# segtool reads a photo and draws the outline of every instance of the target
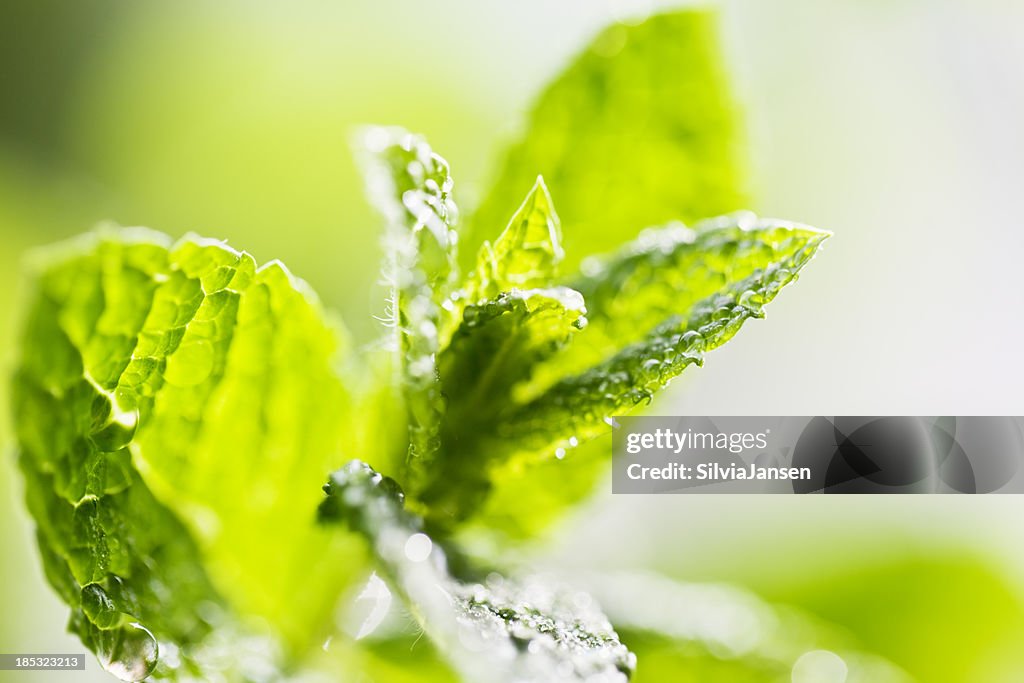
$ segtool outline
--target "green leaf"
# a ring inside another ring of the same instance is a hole
[[[592,323],[565,357],[553,359],[549,376],[562,376],[547,387],[528,387],[525,401],[504,415],[497,433],[499,442],[516,435],[516,451],[552,455],[607,431],[609,420],[651,400],[654,393],[693,364],[703,364],[703,355],[729,341],[747,319],[764,317],[763,310],[810,260],[830,233],[774,221],[753,221],[745,215],[706,223],[696,232],[675,226],[648,233],[604,263],[593,266],[577,285],[587,294]],[[569,354],[579,353],[585,364],[617,348],[613,354],[576,374],[560,375],[575,370],[578,364]]]
[[[386,220],[385,245],[387,256],[384,274],[391,287],[389,323],[396,331],[404,397],[408,413],[410,441],[407,460],[408,476],[413,482],[423,477],[439,446],[438,434],[444,407],[435,360],[440,348],[440,332],[447,326],[443,306],[456,276],[457,210],[451,195],[453,183],[447,162],[433,151],[423,138],[397,128],[369,128],[362,136],[369,196]]]
[[[563,257],[559,220],[544,182],[540,177],[493,246],[486,241],[478,254],[477,264],[463,288],[453,298],[451,309],[461,313],[439,358],[439,371],[447,408],[441,434],[441,452],[427,476],[409,490],[430,508],[432,521],[449,521],[453,511],[473,504],[448,500],[463,498],[478,500],[485,497],[489,488],[487,455],[476,450],[478,436],[492,429],[500,412],[506,408],[516,385],[529,380],[537,366],[566,346],[586,324],[584,300],[578,291],[565,287],[547,287],[557,275],[559,263]]]
[[[488,241],[484,242],[478,254],[476,268],[471,274],[463,298],[472,303],[497,296],[502,292],[515,288],[526,289],[546,286],[556,277],[558,266],[565,254],[561,244],[561,226],[550,195],[542,179],[538,177],[527,197],[493,246]]]
[[[546,580],[535,578],[519,583],[492,574],[484,583],[460,581],[449,573],[444,552],[422,530],[421,520],[403,509],[404,495],[396,483],[355,460],[333,474],[324,489],[328,493],[319,510],[323,522],[345,522],[366,537],[379,564],[442,653],[466,680],[488,680],[496,683],[529,680],[560,682],[601,680],[626,682],[636,660],[619,641],[617,634],[585,594],[554,589]]]
[[[781,221],[759,220],[745,213],[702,222],[693,231],[679,224],[648,231],[614,255],[585,263],[584,272],[568,281],[586,300],[588,325],[548,356],[526,358],[529,366],[490,394],[490,408],[481,407],[482,401],[468,401],[483,418],[454,420],[446,426],[446,454],[454,463],[438,479],[450,485],[442,497],[441,483],[427,499],[438,508],[429,512],[431,523],[443,528],[477,515],[475,525],[520,537],[534,533],[562,510],[585,495],[602,472],[609,448],[578,448],[609,431],[611,419],[650,401],[655,392],[691,365],[703,363],[703,354],[727,342],[747,319],[763,317],[763,309],[814,255],[829,233]],[[473,353],[485,359],[501,344],[490,340]],[[557,477],[562,485],[547,491],[536,482]]]
[[[462,321],[442,355],[439,365],[442,383],[449,398],[449,419],[460,430],[466,427],[460,420],[471,419],[480,422],[490,419],[514,386],[529,377],[532,367],[567,346],[574,334],[587,326],[585,302],[579,292],[564,286],[545,289],[513,290],[499,294],[496,298],[469,306],[464,311]]]
[[[478,436],[493,428],[495,419],[509,400],[513,387],[529,378],[534,367],[568,344],[572,336],[586,325],[584,299],[574,290],[562,287],[548,289],[512,290],[464,309],[462,321],[439,360],[442,388],[449,402],[442,435],[442,450],[417,496],[433,508],[432,517],[440,518],[446,509],[461,506],[446,499],[452,497],[480,497],[487,489],[487,457],[475,449]]]
[[[828,233],[789,222],[770,219],[759,219],[748,211],[699,222],[692,230],[678,223],[662,228],[645,230],[635,241],[622,246],[612,257],[588,259],[582,272],[567,283],[583,295],[588,309],[588,326],[570,351],[552,360],[547,369],[539,371],[532,386],[520,388],[519,399],[531,397],[556,380],[605,360],[626,346],[644,339],[653,328],[675,315],[685,315],[703,300],[736,287],[749,278],[773,266],[796,271],[813,255]]]
[[[556,457],[523,459],[513,457],[508,451],[495,454],[509,460],[495,464],[486,472],[488,484],[477,498],[467,498],[455,511],[449,510],[442,523],[451,518],[460,520],[459,538],[478,542],[492,561],[497,552],[517,548],[517,542],[532,540],[551,528],[571,507],[594,493],[600,483],[607,477],[611,450],[610,433],[561,452],[556,450]],[[544,484],[557,481],[557,486]]]
[[[250,256],[214,241],[188,237],[175,244],[159,233],[135,229],[93,235],[47,252],[38,259],[14,386],[20,460],[49,580],[72,609],[71,628],[102,658],[114,624],[132,648],[144,650],[138,624],[181,655],[161,664],[161,674],[171,677],[195,667],[222,665],[205,636],[230,637],[234,621],[280,638],[292,655],[318,642],[331,623],[332,604],[365,561],[357,539],[327,534],[312,523],[316,497],[308,491],[344,450],[352,399],[335,374],[340,347],[338,330],[325,322],[309,289],[274,261],[258,269]],[[332,567],[308,562],[313,553],[333,558]],[[274,658],[274,647],[261,644],[262,658]],[[246,663],[232,658],[237,674]],[[230,647],[245,649],[241,639]]]
[[[529,116],[523,137],[511,146],[483,202],[473,217],[470,243],[477,244],[505,223],[508,197],[524,192],[541,173],[558,201],[564,232],[568,268],[590,254],[608,252],[643,227],[673,220],[691,221],[734,211],[748,204],[741,189],[741,154],[734,102],[728,88],[718,41],[716,15],[702,8],[656,15],[636,26],[615,25],[603,31],[541,94]]]

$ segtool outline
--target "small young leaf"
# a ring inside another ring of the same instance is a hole
[[[343,449],[351,399],[334,371],[339,348],[338,331],[326,324],[307,287],[274,262],[258,269],[250,256],[211,240],[187,238],[174,245],[164,235],[135,229],[91,235],[71,245],[50,250],[39,261],[14,386],[19,452],[49,579],[72,609],[71,628],[103,659],[105,649],[145,651],[140,624],[159,642],[181,651],[181,672],[170,661],[159,671],[170,678],[189,669],[194,655],[208,650],[206,633],[230,634],[233,617],[257,618],[295,654],[310,646],[330,623],[332,603],[364,562],[357,539],[323,533],[309,518],[317,500],[307,492]],[[307,563],[312,552],[335,558],[332,568]],[[107,632],[116,626],[124,642],[111,641]],[[134,676],[141,668],[122,665],[123,673]]]
[[[365,164],[369,196],[386,219],[385,246],[387,253],[384,275],[391,286],[389,316],[397,334],[397,349],[402,365],[402,386],[408,414],[410,439],[407,461],[409,479],[416,481],[423,476],[439,445],[438,432],[444,408],[435,362],[440,347],[439,334],[446,325],[443,305],[456,275],[457,210],[451,195],[453,183],[447,162],[433,151],[423,138],[397,128],[369,128],[362,137],[367,154]]]
[[[545,286],[555,279],[558,265],[565,256],[561,243],[561,226],[550,195],[542,179],[538,177],[534,186],[493,246],[485,240],[478,254],[476,268],[471,274],[463,298],[472,304],[514,288],[527,289]]]
[[[422,521],[404,509],[404,495],[395,482],[355,460],[333,474],[324,489],[328,495],[320,507],[320,518],[328,522],[342,521],[366,536],[380,565],[438,647],[465,680],[504,682],[524,681],[577,682],[598,680],[625,683],[635,664],[635,659],[621,643],[612,627],[587,596],[578,592],[566,593],[537,578],[520,583],[492,575],[484,584],[461,582],[449,573],[444,552],[422,530]]]
[[[509,196],[524,192],[541,173],[558,201],[564,232],[568,268],[576,265],[587,255],[610,251],[642,227],[663,224],[671,220],[692,221],[733,211],[748,205],[741,190],[741,146],[717,35],[716,15],[704,8],[655,15],[636,26],[614,25],[600,34],[540,96],[530,115],[524,137],[511,147],[484,201],[473,216],[470,243],[477,244],[504,224]]]

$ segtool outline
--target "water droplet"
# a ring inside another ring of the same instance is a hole
[[[560,447],[556,449],[555,453],[555,457],[560,460],[564,458],[566,454],[566,449],[561,447]]]
[[[392,593],[385,583],[374,571],[368,579],[362,591],[352,605],[353,611],[352,618],[360,622],[354,639],[359,640],[372,634],[380,625],[389,613],[392,603]],[[325,651],[330,640],[324,646]]]
[[[101,450],[105,452],[114,452],[126,447],[134,437],[138,422],[138,410],[120,411],[115,406],[112,411],[108,422],[90,435],[89,439]]]
[[[407,559],[413,562],[422,562],[428,558],[432,550],[432,541],[428,535],[421,533],[416,533],[409,537],[405,544],[404,550]]]
[[[689,348],[693,348],[699,344],[702,344],[704,340],[702,335],[694,329],[683,334],[680,341]]]
[[[755,309],[762,303],[757,292],[753,290],[745,290],[740,296],[738,300],[738,304],[746,308]]]
[[[97,655],[101,664],[106,671],[123,681],[135,682],[143,680],[152,673],[158,663],[159,651],[156,639],[150,631],[133,619],[132,615],[122,614],[121,616],[125,623],[117,628],[99,632]]]

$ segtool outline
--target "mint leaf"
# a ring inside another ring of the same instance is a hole
[[[574,334],[587,326],[586,308],[579,292],[563,286],[546,289],[513,290],[499,294],[496,298],[466,307],[462,321],[442,355],[440,362],[440,375],[450,401],[448,419],[459,427],[460,418],[472,418],[482,422],[490,418],[514,385],[527,378],[535,365],[566,346]]]
[[[433,517],[440,518],[446,510],[462,507],[449,498],[478,497],[487,491],[487,453],[475,449],[478,436],[494,429],[494,423],[516,384],[528,379],[536,366],[566,346],[574,334],[586,326],[584,300],[577,291],[563,287],[547,289],[512,290],[464,309],[461,323],[439,360],[440,376],[448,407],[442,432],[442,450],[417,496],[433,508]]]
[[[615,25],[605,30],[541,93],[528,119],[523,138],[511,145],[489,192],[472,218],[471,243],[475,244],[505,224],[508,198],[524,192],[541,173],[558,201],[564,232],[568,267],[576,266],[585,255],[610,251],[644,227],[673,220],[691,221],[736,210],[746,205],[741,189],[740,148],[734,101],[728,89],[717,37],[715,14],[701,8],[656,15],[636,26]]]
[[[603,680],[626,682],[636,660],[620,642],[614,630],[585,594],[564,592],[537,578],[520,583],[493,575],[482,583],[460,581],[449,573],[444,552],[422,530],[422,521],[404,509],[404,494],[392,479],[384,477],[362,462],[353,461],[333,474],[324,489],[327,495],[320,507],[321,521],[344,522],[365,536],[381,568],[418,618],[424,629],[458,672],[468,680],[489,680],[497,683],[530,680],[558,682]]]
[[[589,441],[579,442],[577,446],[554,451],[556,457],[518,457],[514,449],[496,451],[485,473],[487,484],[476,488],[474,495],[464,497],[442,517],[428,516],[429,521],[441,528],[457,520],[460,537],[487,539],[490,547],[515,548],[514,543],[532,540],[550,529],[575,504],[587,499],[608,475],[611,443],[610,433]],[[491,442],[481,439],[488,447]],[[493,427],[487,432],[493,434]]]
[[[504,415],[497,434],[499,443],[516,435],[515,451],[549,455],[564,454],[564,449],[608,431],[607,421],[653,399],[654,393],[693,364],[703,364],[703,355],[730,340],[747,319],[763,317],[763,309],[808,263],[829,233],[768,220],[745,225],[728,218],[709,223],[696,233],[675,226],[645,235],[581,279],[578,286],[591,294],[594,341],[579,339],[579,352],[586,361],[600,357],[607,349],[626,343],[610,356],[577,374],[562,377]],[[573,359],[555,359],[550,375],[576,367]]]
[[[790,223],[757,218],[745,213],[704,221],[692,230],[680,224],[646,232],[611,256],[586,262],[582,273],[567,280],[586,301],[587,325],[546,354],[516,357],[518,371],[503,371],[504,379],[485,402],[474,397],[461,417],[445,424],[445,467],[438,467],[438,483],[422,497],[432,506],[428,519],[439,529],[476,517],[472,524],[516,536],[530,535],[568,505],[584,496],[603,471],[608,445],[579,448],[592,439],[609,433],[611,419],[650,401],[658,390],[692,364],[701,364],[705,353],[727,342],[748,319],[763,317],[763,309],[814,255],[829,233]],[[510,335],[504,330],[492,339],[480,338],[470,352],[453,347],[446,354],[472,353],[471,358],[494,359]],[[485,375],[479,362],[462,375],[470,387]],[[562,485],[549,491],[536,483],[542,478],[558,478]]]
[[[605,360],[625,346],[643,339],[654,327],[675,315],[685,314],[704,299],[736,287],[752,276],[775,265],[784,269],[800,269],[815,252],[828,233],[790,222],[771,219],[759,219],[748,211],[699,222],[692,230],[679,222],[659,229],[649,229],[609,257],[588,259],[583,272],[570,279],[568,284],[582,293],[588,307],[588,326],[571,350],[551,362],[550,367],[539,371],[533,386],[520,388],[520,397],[534,394],[547,383]]]
[[[351,398],[334,371],[341,348],[337,329],[325,323],[311,292],[275,261],[259,269],[250,256],[214,241],[188,237],[175,244],[161,234],[134,229],[97,234],[45,252],[38,260],[14,386],[18,447],[48,578],[72,609],[71,627],[102,660],[111,650],[149,652],[120,666],[123,675],[142,675],[159,649],[146,647],[142,633],[181,655],[164,661],[157,672],[168,677],[225,663],[206,636],[230,637],[233,623],[261,623],[294,654],[317,642],[330,623],[333,602],[364,562],[356,539],[323,533],[310,519],[317,498],[308,489],[347,446],[344,437]],[[333,567],[308,564],[312,553],[334,558]],[[264,657],[274,657],[274,647],[260,645]]]
[[[454,227],[458,212],[451,195],[453,181],[446,161],[434,153],[423,138],[397,128],[370,128],[361,136],[367,153],[365,164],[369,196],[386,220],[385,247],[388,255],[383,274],[391,287],[388,322],[395,329],[402,376],[402,388],[408,413],[410,439],[407,462],[408,473],[413,482],[423,477],[439,446],[438,431],[444,408],[435,362],[440,346],[440,331],[446,327],[444,305],[457,272],[455,260],[457,237]]]
[[[462,313],[440,356],[439,365],[442,389],[448,403],[442,430],[442,453],[423,485],[411,488],[413,493],[433,508],[432,519],[438,521],[466,504],[453,503],[449,498],[481,498],[489,490],[487,454],[476,450],[479,436],[493,429],[500,413],[505,409],[516,386],[531,379],[536,368],[561,350],[586,326],[584,299],[578,291],[565,287],[547,287],[556,277],[563,254],[559,219],[543,179],[539,178],[494,245],[485,242],[478,255],[476,269],[468,276],[466,285],[454,296],[453,309]]]

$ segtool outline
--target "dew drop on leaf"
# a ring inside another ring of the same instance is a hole
[[[138,622],[130,621],[131,615],[123,615],[124,625],[109,631],[101,631],[97,653],[101,665],[108,672],[123,681],[135,682],[143,680],[151,674],[157,665],[159,654],[158,644],[152,633]]]
[[[99,449],[105,452],[114,452],[126,447],[131,442],[135,435],[139,417],[137,409],[127,411],[115,411],[106,425],[91,434],[89,438]]]

